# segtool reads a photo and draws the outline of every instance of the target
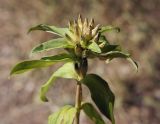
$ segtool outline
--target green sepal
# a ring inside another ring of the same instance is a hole
[[[102,34],[99,38],[98,44],[99,43],[101,43],[110,44],[106,37],[103,35]]]
[[[87,48],[92,51],[96,53],[101,53],[101,50],[96,42],[92,42]]]

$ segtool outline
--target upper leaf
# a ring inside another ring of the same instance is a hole
[[[66,33],[69,31],[68,28],[60,28],[53,26],[51,26],[43,24],[40,24],[36,26],[30,28],[28,32],[35,31],[36,30],[40,30],[48,32],[59,35],[60,36],[64,37],[65,36],[65,32]]]
[[[103,57],[102,58],[102,59],[106,59],[108,61],[109,59],[109,61],[115,58],[122,58],[127,59],[130,63],[131,61],[131,63],[135,68],[137,72],[138,70],[138,65],[130,56],[130,54],[122,52],[123,51],[111,51],[100,55],[99,58]]]
[[[55,113],[49,116],[48,120],[48,124],[73,124],[74,119],[76,114],[76,110],[77,112],[76,108],[69,105],[67,105],[65,106]]]
[[[96,124],[105,124],[105,123],[101,116],[97,111],[92,104],[88,103],[84,103],[81,108],[83,109],[83,110],[90,119]]]
[[[67,42],[67,40],[63,38],[56,38],[58,39],[53,39],[40,44],[32,49],[31,53],[34,53],[46,51],[58,48],[72,48],[73,46]]]
[[[108,26],[104,26],[103,28],[102,26],[99,32],[102,33],[112,31],[120,32],[120,28],[118,27]]]
[[[11,71],[10,75],[16,74],[20,74],[23,73],[32,69],[46,67],[54,64],[56,62],[54,61],[37,60],[32,60],[30,61],[24,61],[19,63],[15,66],[14,67]]]
[[[112,124],[116,123],[115,122],[114,119],[113,110],[115,97],[111,90],[110,89],[106,81],[102,79],[102,78],[95,74],[89,74],[82,80],[81,81],[82,83],[86,85],[89,89],[91,94],[91,97],[99,109],[107,118],[111,120]]]
[[[112,58],[126,58],[130,57],[130,54],[122,52],[123,51],[111,51],[109,52],[108,52],[100,54],[100,56],[104,56],[103,57],[114,59]]]
[[[72,60],[71,56],[70,58],[68,54],[68,57],[67,54],[62,54],[58,55],[52,56],[50,60],[45,57],[46,58],[41,58],[45,60],[35,60],[25,61],[21,62],[14,66],[10,73],[10,75],[16,74],[20,74],[30,70],[33,69],[45,67],[50,66],[58,62],[65,62],[72,61]],[[62,56],[60,58],[60,55]]]
[[[58,78],[56,77],[66,78],[70,79],[70,78],[74,79],[79,80],[79,77],[77,73],[75,72],[74,65],[72,62],[69,62],[65,64],[61,67],[55,72],[54,72],[47,82],[43,85],[42,85],[40,93],[40,97],[42,101],[47,102],[48,100],[46,96],[46,94],[48,90],[54,83],[54,81]]]

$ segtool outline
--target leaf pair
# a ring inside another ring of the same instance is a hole
[[[77,109],[76,108],[71,106],[72,105],[66,105],[63,107],[58,111],[49,116],[48,120],[48,124],[73,124],[75,116],[76,116]],[[96,123],[94,124],[105,124],[105,123],[101,116],[93,106],[92,104],[88,103],[84,103],[81,108],[92,121]]]
[[[64,37],[66,36],[65,34],[69,33],[69,29],[67,28],[58,28],[54,26],[50,26],[42,24],[38,25],[34,27],[30,28],[28,32],[34,31],[36,30],[40,30],[48,32],[59,35],[60,36],[64,38],[60,38],[47,41],[39,45],[34,48],[33,47],[32,53],[43,52],[41,51],[46,51],[57,48],[72,48],[74,47],[73,44],[69,44],[71,43],[66,41],[68,40]],[[88,47],[88,49],[89,49],[94,52],[99,53],[101,53],[101,50],[96,42],[91,43]],[[103,33],[106,32],[114,30],[118,30],[118,28],[116,27],[109,26],[105,26],[104,28],[103,26],[99,32]]]
[[[42,43],[38,45],[32,49],[31,54],[35,53],[44,52],[42,51],[47,51],[59,48],[72,48],[74,47],[73,44],[72,44],[69,42],[68,41],[65,37],[65,34],[69,32],[68,28],[58,28],[54,26],[44,25],[46,24],[41,24],[39,25],[38,25],[34,27],[30,28],[28,32],[39,30],[52,33],[57,35],[61,37],[63,38],[61,38],[53,39]]]
[[[114,95],[110,89],[107,83],[107,82],[97,75],[93,74],[88,74],[81,82],[88,87],[91,93],[91,96],[93,100],[99,109],[105,116],[111,120],[112,124],[116,123],[114,121],[113,111],[114,103],[114,99],[115,99]],[[102,118],[93,106],[89,103],[84,103],[81,108],[86,114],[87,115],[88,115],[91,120],[95,122],[95,124],[105,124],[105,123]],[[47,88],[46,85],[45,86],[44,84],[45,88]],[[66,66],[68,66],[69,67],[68,63]],[[56,73],[55,71],[54,75]],[[69,69],[68,71],[70,71]],[[65,76],[64,78],[66,78]],[[51,124],[50,122],[49,124]]]
[[[110,89],[107,83],[107,82],[97,75],[93,74],[88,74],[81,82],[88,87],[91,93],[91,96],[93,100],[101,112],[108,118],[112,121],[112,124],[114,124],[113,110],[114,104],[114,95]],[[70,78],[74,79],[79,80],[79,78],[76,72],[75,72],[73,63],[70,62],[65,64],[54,73],[53,74],[47,82],[41,87],[41,91],[40,95],[42,100],[44,101],[48,101],[47,97],[46,99],[46,94],[48,90],[54,83],[57,77],[66,78]],[[104,121],[101,118],[98,114],[93,108],[94,107],[89,104],[83,104],[82,107],[86,114],[94,121],[98,124],[100,123],[97,122],[101,122],[103,124]],[[93,117],[98,119],[93,119]],[[93,112],[90,112],[91,111]]]
[[[109,88],[109,87],[105,81],[101,78],[98,76],[94,74],[88,74],[81,82],[86,85],[89,89],[91,93],[91,96],[93,100],[101,112],[108,118],[114,122],[113,115],[114,95],[113,94]],[[73,79],[80,80],[80,79],[75,71],[74,67],[74,63],[72,62],[68,62],[61,67],[55,72],[53,74],[50,78],[41,88],[40,97],[42,101],[48,101],[46,94],[49,89],[54,83],[55,79],[59,77],[64,78],[68,78],[68,79],[72,78]],[[23,71],[23,72],[26,71],[26,68],[29,69],[26,67],[30,67],[31,70],[31,66],[32,65],[32,67],[39,67],[34,65],[36,64],[28,64],[30,65],[28,66],[24,66],[24,64],[25,63],[20,63],[18,67],[23,67],[21,68],[16,68],[12,70],[13,74],[19,73]],[[56,60],[54,59],[52,59],[56,56],[52,57],[51,56],[52,60]],[[86,113],[87,115],[87,111],[86,109]],[[39,66],[41,67],[40,64]],[[24,67],[25,67],[25,69],[23,68]],[[89,106],[88,103],[87,105]],[[88,106],[87,108],[89,109]],[[102,121],[101,118],[100,120]],[[83,106],[84,108],[84,105]]]

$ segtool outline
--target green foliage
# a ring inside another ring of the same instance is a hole
[[[38,25],[30,28],[28,32],[30,32],[38,30],[47,32],[58,35],[58,38],[49,40],[38,45],[32,49],[31,53],[34,54],[41,52],[57,49],[64,49],[63,53],[56,55],[44,56],[38,60],[29,60],[21,62],[14,66],[9,75],[20,74],[30,70],[39,68],[46,67],[53,65],[59,62],[63,62],[64,64],[58,70],[53,73],[47,82],[42,85],[40,92],[40,97],[42,101],[47,102],[48,100],[46,95],[50,87],[54,85],[56,79],[59,78],[73,79],[76,80],[77,84],[76,102],[74,107],[68,105],[64,107],[57,112],[49,116],[48,124],[72,124],[75,119],[76,124],[78,124],[80,111],[83,110],[90,119],[96,124],[106,124],[102,118],[95,108],[94,108],[92,104],[88,103],[81,104],[82,100],[82,91],[81,85],[85,85],[90,91],[92,100],[93,100],[100,112],[112,122],[112,124],[115,124],[114,115],[113,113],[115,96],[108,85],[106,81],[99,76],[95,74],[87,74],[88,66],[88,59],[95,58],[108,62],[116,58],[122,58],[127,60],[132,63],[132,64],[138,71],[138,66],[136,62],[132,59],[130,54],[122,51],[121,47],[117,44],[111,44],[107,39],[104,34],[108,32],[113,31],[119,32],[121,30],[117,27],[111,26],[105,26],[95,25],[93,18],[89,23],[87,17],[83,20],[80,15],[77,20],[73,21],[69,21],[68,28],[59,28],[55,26],[51,26],[43,24]]]

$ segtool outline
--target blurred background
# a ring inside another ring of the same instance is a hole
[[[107,38],[109,39],[111,43],[116,43],[122,45],[125,50],[131,53],[139,65],[139,71],[137,74],[129,63],[121,59],[116,59],[107,65],[103,62],[95,60],[89,62],[90,65],[89,72],[94,72],[104,77],[104,79],[108,81],[112,91],[116,94],[115,111],[114,111],[117,124],[160,124],[160,39],[160,0],[0,0],[0,124],[47,124],[47,119],[48,115],[56,111],[65,104],[74,104],[75,90],[75,82],[71,80],[58,79],[54,87],[52,87],[47,95],[50,99],[50,103],[43,103],[39,101],[38,95],[40,87],[61,64],[54,65],[53,67],[44,69],[37,70],[23,74],[24,75],[15,76],[8,80],[10,69],[18,62],[27,59],[35,59],[47,54],[49,55],[54,54],[59,51],[36,55],[30,57],[29,54],[33,46],[47,40],[55,37],[56,36],[38,31],[27,35],[27,31],[31,26],[42,23],[63,27],[67,26],[67,20],[74,19],[81,13],[83,17],[94,18],[96,23],[100,23],[103,25],[113,25],[121,27],[121,33],[106,33]],[[92,124],[92,122],[82,113],[81,124]],[[84,87],[84,101],[90,101],[90,95],[87,88]],[[104,118],[107,124],[111,122]]]

